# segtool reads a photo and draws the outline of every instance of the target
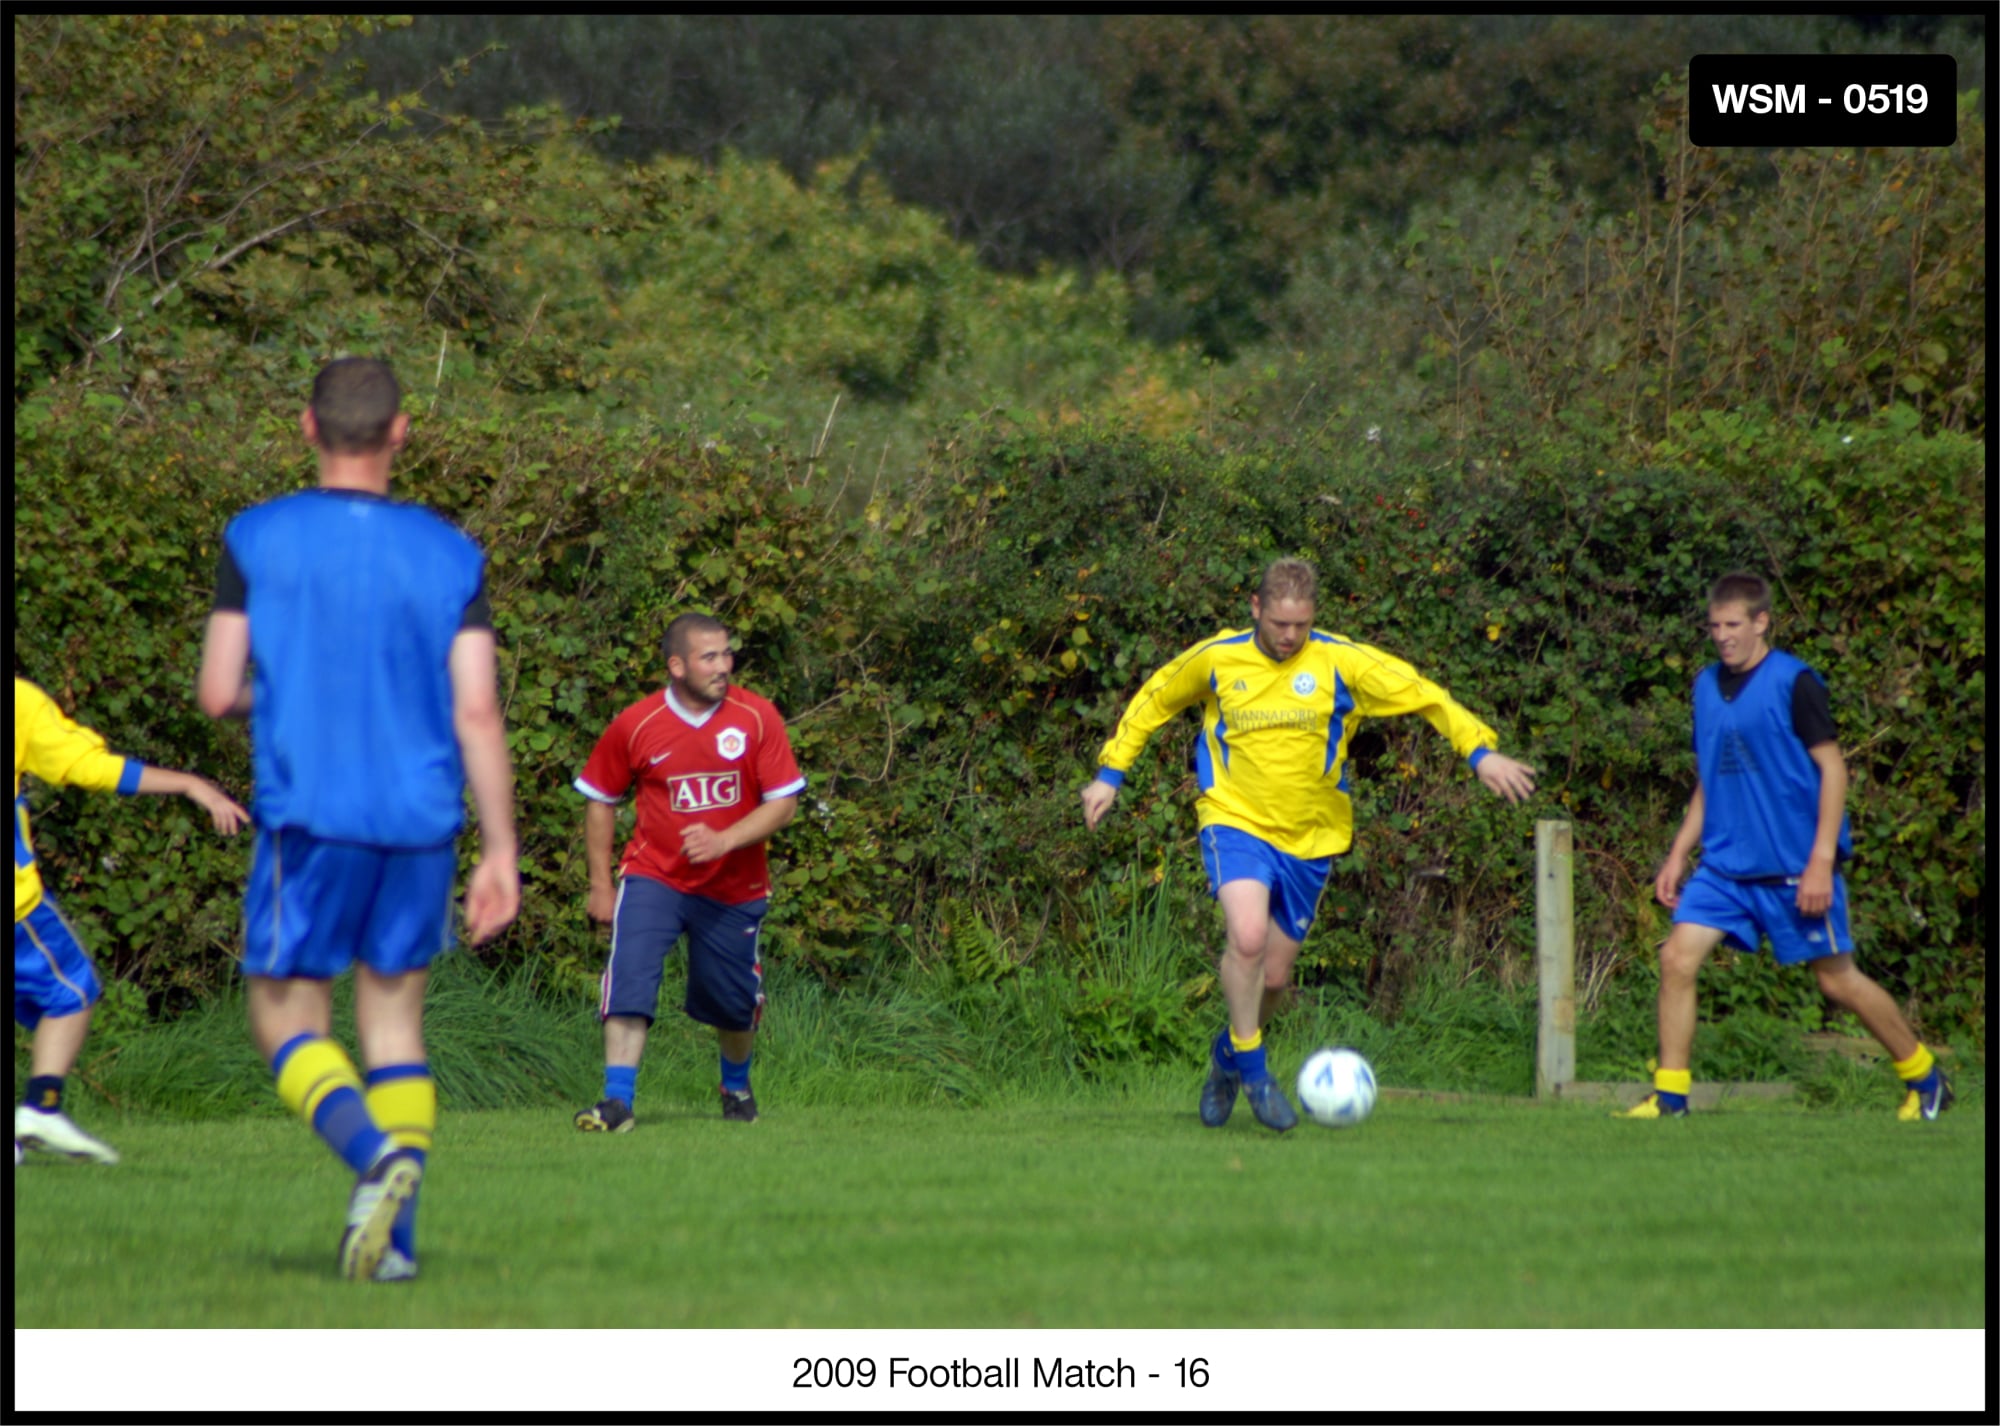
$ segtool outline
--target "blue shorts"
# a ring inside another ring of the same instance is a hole
[[[655,1020],[665,959],[684,932],[689,940],[688,971],[683,1011],[698,1022],[733,1032],[756,1028],[764,1003],[759,945],[761,924],[769,905],[766,899],[732,905],[685,893],[645,876],[627,875],[621,882],[614,916],[612,950],[602,981],[600,1018],[621,1014]]]
[[[1270,888],[1270,918],[1282,933],[1294,941],[1303,941],[1313,920],[1331,868],[1332,858],[1305,860],[1285,854],[1259,838],[1234,827],[1211,825],[1200,829],[1199,841],[1212,895],[1229,881],[1254,880]]]
[[[451,844],[425,849],[396,849],[320,839],[301,829],[259,830],[245,900],[245,950],[241,968],[246,975],[275,978],[332,979],[358,962],[385,976],[424,968],[451,944],[451,899],[456,873],[456,852]]]
[[[1831,902],[1826,912],[1814,917],[1803,916],[1796,907],[1797,878],[1780,883],[1734,881],[1700,866],[1683,889],[1673,916],[1673,924],[1695,924],[1723,932],[1726,943],[1750,953],[1759,949],[1760,938],[1769,940],[1777,964],[1798,964],[1853,951],[1844,877],[1835,874]]]
[[[14,973],[14,1012],[17,1023],[31,1030],[45,1017],[55,1018],[77,1013],[97,1003],[103,991],[90,960],[47,894],[26,916],[16,921],[16,955]]]

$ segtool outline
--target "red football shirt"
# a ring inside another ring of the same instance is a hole
[[[805,787],[779,711],[766,698],[732,685],[722,703],[699,715],[690,714],[666,691],[651,695],[618,714],[600,738],[574,786],[586,796],[605,803],[618,803],[635,787],[637,826],[620,863],[621,875],[641,874],[687,892],[730,905],[753,901],[770,895],[765,844],[740,848],[711,863],[692,864],[682,851],[682,829],[698,823],[719,831],[742,819],[764,801],[797,794]]]

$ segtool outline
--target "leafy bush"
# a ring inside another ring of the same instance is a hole
[[[1648,889],[1691,788],[1688,683],[1709,656],[1698,625],[1707,584],[1748,565],[1774,577],[1778,640],[1827,673],[1852,770],[1862,957],[1935,1034],[1984,1033],[1984,280],[1976,114],[1962,117],[1960,153],[1858,157],[1851,169],[1823,155],[1780,155],[1765,183],[1718,157],[1694,206],[1572,221],[1550,179],[1479,230],[1444,227],[1402,247],[1401,286],[1386,290],[1354,346],[1396,335],[1405,367],[1364,392],[1271,358],[1194,391],[1177,359],[1117,344],[1129,293],[1067,274],[1005,279],[842,163],[802,187],[771,166],[724,157],[713,174],[670,159],[613,172],[536,114],[504,132],[387,133],[420,99],[357,98],[308,63],[341,28],[308,22],[26,20],[18,153],[24,264],[41,274],[19,296],[14,469],[15,665],[125,752],[248,788],[248,741],[188,697],[225,519],[312,478],[292,414],[318,361],[345,349],[388,355],[405,374],[416,434],[398,465],[401,491],[461,522],[489,551],[525,876],[519,926],[492,953],[575,991],[603,955],[578,913],[580,805],[568,785],[602,727],[659,681],[657,634],[683,608],[719,614],[740,640],[739,676],[788,713],[810,779],[803,815],[774,844],[773,960],[852,985],[906,962],[955,967],[953,1004],[922,1012],[972,1023],[1049,1011],[1036,1042],[1102,1064],[1165,1056],[1183,1035],[1191,970],[1144,976],[1092,958],[1104,931],[1149,892],[1199,960],[1219,941],[1192,851],[1188,720],[1165,729],[1096,834],[1083,831],[1075,794],[1140,682],[1181,647],[1247,619],[1247,591],[1272,556],[1302,553],[1324,576],[1320,624],[1410,657],[1543,770],[1533,809],[1490,799],[1416,720],[1363,728],[1353,747],[1359,829],[1305,951],[1301,978],[1395,1014],[1441,965],[1515,993],[1527,984],[1532,820],[1562,814],[1577,824],[1579,959],[1594,993],[1648,960],[1665,922]],[[33,789],[48,883],[149,1012],[171,1014],[226,979],[246,854],[175,807]],[[310,173],[374,216],[196,252],[197,210],[227,197],[232,223],[291,223]],[[161,136],[195,132],[191,94],[226,103],[225,132],[198,153]],[[87,59],[102,49],[150,138],[118,148],[120,85],[96,85]],[[1328,264],[1317,289],[1397,281],[1381,259]],[[1790,341],[1859,320],[1880,359]],[[1695,162],[1668,113],[1654,126],[1662,180]],[[1694,262],[1707,321],[1667,283],[1670,263]],[[1087,982],[1087,1023],[1050,1009]],[[1412,419],[1374,432],[1377,399]]]

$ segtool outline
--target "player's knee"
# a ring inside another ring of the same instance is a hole
[[[1254,936],[1238,936],[1232,933],[1226,940],[1225,956],[1236,963],[1261,966],[1264,959],[1264,938],[1261,934]]]
[[[1823,995],[1839,1004],[1846,1005],[1863,979],[1855,968],[1851,956],[1841,955],[1813,961],[1813,967],[1819,989]]]
[[[1678,983],[1693,981],[1706,957],[1706,948],[1698,943],[1676,935],[1670,935],[1660,950],[1660,969],[1662,980]]]

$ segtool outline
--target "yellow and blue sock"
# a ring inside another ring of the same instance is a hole
[[[1247,1039],[1239,1037],[1232,1028],[1228,1033],[1236,1070],[1246,1082],[1260,1082],[1270,1077],[1263,1047],[1261,1029],[1255,1030]]]
[[[344,1050],[331,1040],[308,1031],[292,1038],[279,1048],[271,1061],[277,1090],[285,1105],[305,1119],[326,1143],[358,1175],[366,1172],[390,1143],[369,1113],[358,1072]]]
[[[436,1085],[425,1061],[377,1067],[367,1073],[367,1107],[393,1145],[410,1151],[423,1164],[432,1145],[437,1118]],[[416,1194],[402,1206],[392,1230],[392,1246],[415,1262]]]
[[[1938,1067],[1933,1053],[1920,1041],[1914,1052],[1905,1060],[1893,1062],[1893,1068],[1907,1088],[1927,1093],[1935,1090]]]
[[[606,1065],[603,1098],[622,1100],[629,1109],[635,1107],[637,1066]]]
[[[733,1062],[725,1056],[719,1056],[721,1079],[721,1085],[724,1090],[737,1094],[748,1093],[750,1089],[750,1068],[752,1056],[747,1056],[740,1062]]]
[[[22,1103],[26,1106],[45,1113],[59,1113],[62,1106],[65,1076],[32,1076],[27,1083]]]
[[[1683,1111],[1687,1109],[1692,1080],[1691,1069],[1670,1070],[1662,1068],[1654,1071],[1654,1085],[1662,1110]]]

